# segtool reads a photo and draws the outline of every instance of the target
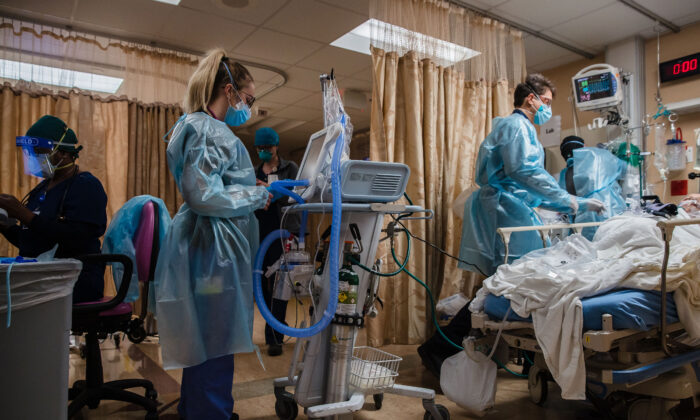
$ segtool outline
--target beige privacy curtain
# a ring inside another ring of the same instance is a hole
[[[190,76],[198,63],[199,57],[144,45],[4,17],[0,18],[0,68],[6,76],[0,81],[11,81],[22,80],[56,92],[76,88],[102,98],[113,96],[124,97],[146,103],[181,103]],[[117,91],[112,93],[99,90],[102,84],[98,83],[95,74],[122,79]]]
[[[524,53],[521,34],[498,22],[457,9],[443,2],[424,0],[373,0],[370,7],[370,17],[403,28],[424,32],[407,41],[394,29],[384,25],[372,31],[372,44],[384,47],[372,47],[374,85],[373,90],[370,153],[371,160],[403,162],[411,168],[411,178],[406,191],[414,203],[434,211],[434,219],[407,222],[407,226],[413,234],[430,242],[453,255],[458,255],[461,232],[461,221],[453,216],[451,205],[455,198],[473,185],[474,167],[479,146],[490,130],[492,117],[506,115],[512,111],[512,90],[525,76]],[[405,275],[383,280],[380,293],[386,305],[379,316],[368,323],[368,338],[371,345],[394,343],[419,343],[432,331],[429,305],[424,288]],[[428,284],[436,299],[462,291],[466,273],[456,268],[458,262],[413,239],[408,269]],[[445,40],[481,52],[477,57],[448,66],[443,57],[451,56],[440,49],[449,48],[433,39]],[[378,256],[390,262],[383,271],[392,271],[397,268],[385,244]],[[399,260],[405,255],[406,242],[401,234],[396,241]]]
[[[128,197],[147,194],[163,199],[172,216],[183,202],[173,178],[168,169],[166,153],[167,144],[163,139],[164,134],[173,126],[183,111],[179,105],[165,105],[161,104],[147,105],[136,103],[130,103],[128,113],[128,149],[123,152],[128,153],[127,190]]]

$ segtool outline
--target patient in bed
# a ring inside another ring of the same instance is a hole
[[[700,217],[700,194],[691,194],[687,196],[680,202],[679,207],[683,208],[688,214],[690,216],[694,218]]]

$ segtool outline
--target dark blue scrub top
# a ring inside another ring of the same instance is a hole
[[[106,230],[107,218],[106,213],[107,197],[100,181],[88,172],[82,172],[73,177],[65,180],[46,191],[47,180],[41,183],[28,195],[27,207],[37,215],[28,226],[15,226],[2,233],[14,245],[19,248],[19,254],[24,257],[34,258],[58,245],[55,258],[74,258],[81,255],[101,253],[100,238]],[[104,283],[104,264],[85,264],[74,289],[73,299],[75,303],[99,300],[103,297]],[[58,214],[63,200],[63,214]]]

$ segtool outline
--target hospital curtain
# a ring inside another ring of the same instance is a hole
[[[496,21],[475,15],[442,2],[430,0],[373,0],[370,4],[370,17],[421,33],[406,42],[395,29],[382,25],[372,31],[373,89],[370,152],[371,159],[406,163],[412,171],[406,192],[414,203],[434,211],[433,220],[416,220],[405,223],[412,233],[453,255],[458,255],[462,221],[453,214],[451,204],[460,193],[473,185],[474,167],[479,146],[491,128],[491,118],[508,114],[512,109],[512,90],[525,76],[524,53],[521,34]],[[431,332],[430,307],[425,290],[407,275],[384,279],[379,293],[385,304],[379,316],[368,322],[368,340],[371,345],[394,343],[419,343]],[[458,262],[413,239],[411,246],[411,256],[407,268],[431,288],[436,299],[462,291],[468,274],[456,268]],[[444,61],[453,52],[436,38],[481,52],[477,57],[453,64]],[[382,245],[377,256],[390,263],[383,270],[390,271],[397,269],[387,245]],[[400,234],[395,242],[399,260],[405,255],[406,241]]]
[[[14,82],[19,79],[37,88],[49,89],[54,92],[65,92],[75,89],[90,92],[92,96],[103,98],[124,97],[144,103],[178,103],[182,100],[190,76],[196,67],[199,58],[192,55],[130,42],[4,17],[0,17],[0,73],[5,78],[0,80]]]
[[[128,118],[128,102],[124,100],[106,102],[74,91],[67,94],[59,94],[23,89],[5,84],[0,90],[0,98],[2,109],[0,116],[0,192],[14,195],[20,200],[38,183],[38,179],[24,174],[21,154],[21,150],[15,146],[15,136],[24,134],[31,125],[43,115],[48,114],[54,115],[62,119],[74,130],[83,149],[78,162],[81,170],[90,172],[100,180],[108,194],[108,206],[107,211],[109,219],[120,208],[127,199],[126,177],[127,171],[127,155],[123,145],[129,144],[126,127],[122,122]],[[0,237],[0,255],[16,255],[17,249]]]
[[[162,139],[165,134],[183,112],[179,105],[171,105],[157,104],[149,105],[138,103],[130,103],[128,110],[128,150],[123,151],[128,154],[127,191],[128,197],[147,194],[163,199],[172,216],[183,202],[173,178],[167,167],[166,151],[167,143]]]

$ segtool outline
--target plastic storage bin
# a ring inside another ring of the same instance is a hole
[[[81,262],[74,260],[56,260],[51,262],[39,262],[14,264],[10,272],[11,312],[11,325],[6,329],[6,320],[8,311],[6,277],[10,264],[0,264],[0,353],[0,406],[2,410],[0,417],[5,420],[28,419],[66,419],[68,399],[69,343],[73,288],[82,267]]]

